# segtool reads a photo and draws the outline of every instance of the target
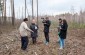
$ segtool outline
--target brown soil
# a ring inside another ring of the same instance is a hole
[[[37,40],[37,44],[35,45],[33,45],[31,39],[29,35],[29,43],[28,47],[26,51],[21,50],[20,47],[21,46],[20,37],[18,33],[18,29],[13,28],[15,29],[14,30],[10,29],[11,30],[4,33],[3,29],[4,31],[3,27],[2,29],[0,29],[1,30],[3,31],[0,31],[0,55],[85,55],[85,29],[76,29],[68,30],[67,40],[66,38],[65,43],[65,48],[63,50],[59,50],[59,43],[57,43],[58,38],[56,29],[51,29],[50,32],[50,41],[49,45],[45,45],[44,42],[45,39],[44,38],[43,31],[41,30],[39,30],[39,36]],[[9,29],[8,27],[6,30]]]

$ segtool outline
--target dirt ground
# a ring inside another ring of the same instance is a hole
[[[1,32],[0,30],[0,55],[85,55],[85,29],[69,29],[68,32],[67,39],[65,41],[65,48],[63,50],[59,50],[59,43],[57,43],[58,37],[57,33],[57,29],[55,28],[56,29],[51,29],[50,32],[50,41],[49,45],[45,45],[44,42],[45,38],[44,40],[43,30],[39,30],[39,37],[37,39],[37,44],[35,45],[33,45],[29,34],[28,33],[29,39],[29,43],[28,47],[26,51],[21,50],[20,47],[21,46],[20,37],[18,33],[18,29],[14,28],[13,30],[9,31],[5,32],[7,33]],[[8,28],[7,28],[8,30],[10,29]],[[3,30],[1,29],[3,31],[4,29]]]

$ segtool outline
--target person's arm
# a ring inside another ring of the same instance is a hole
[[[48,20],[46,23],[47,26],[50,26],[51,24],[50,20],[49,22]]]
[[[61,30],[67,30],[68,26],[68,25],[65,24],[61,26]]]
[[[32,30],[28,28],[27,24],[25,24],[24,27],[27,31],[34,32]]]

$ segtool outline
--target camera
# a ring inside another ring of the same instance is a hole
[[[44,18],[40,18],[43,19],[44,21]]]
[[[46,23],[46,22],[45,18],[40,18],[43,20],[42,23]]]

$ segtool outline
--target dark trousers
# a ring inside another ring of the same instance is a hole
[[[21,37],[21,48],[22,50],[26,50],[26,49],[28,45],[28,43],[29,41],[27,36],[23,36],[25,37]]]
[[[45,38],[47,43],[48,41],[49,43],[49,32],[44,32]]]
[[[32,41],[34,45],[36,42],[36,37],[32,37]]]

